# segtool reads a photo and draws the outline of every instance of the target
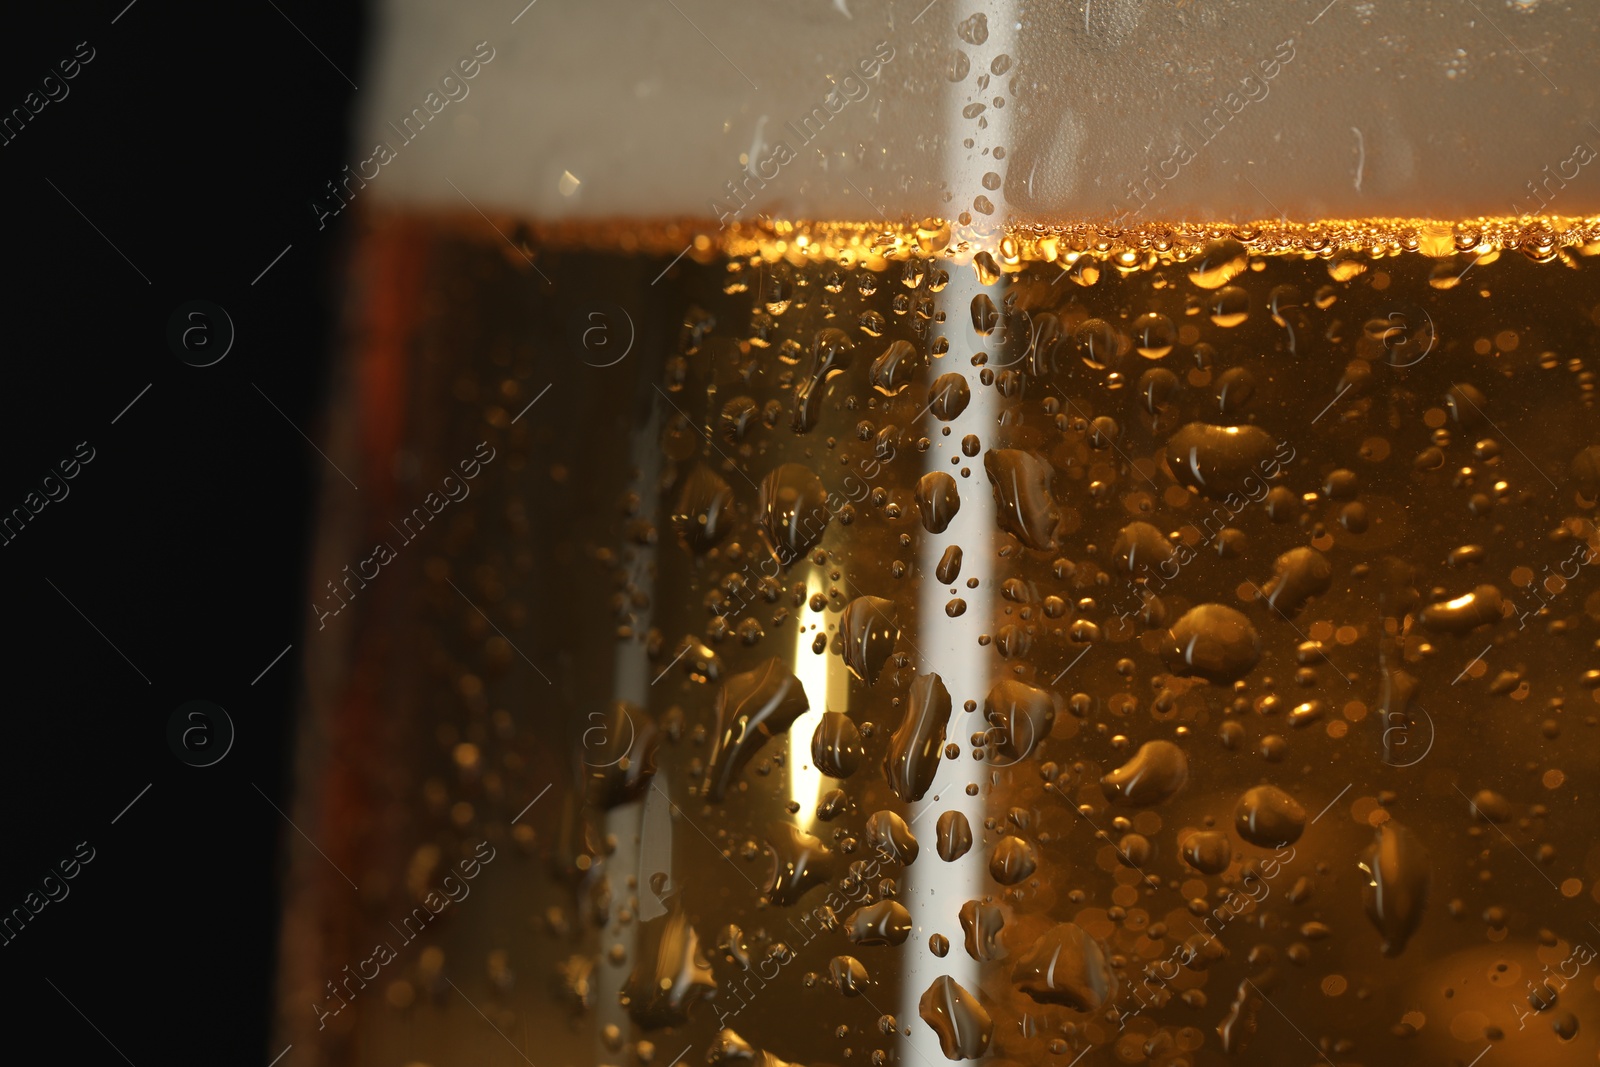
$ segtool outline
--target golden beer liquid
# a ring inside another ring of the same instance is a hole
[[[956,247],[950,227],[767,223],[711,232],[686,224],[533,227],[376,214],[357,248],[339,456],[361,471],[359,502],[333,484],[312,584],[311,699],[299,813],[353,889],[314,855],[292,866],[279,1026],[314,1063],[921,1064],[965,1056],[1019,1064],[1595,1064],[1600,1046],[1600,735],[1600,419],[1595,410],[1600,220],[1506,219],[1013,230],[988,250]],[[368,559],[388,546],[378,577],[351,583],[343,566]]]

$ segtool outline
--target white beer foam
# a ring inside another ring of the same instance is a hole
[[[1001,195],[987,194],[1013,220],[1232,220],[1600,212],[1600,126],[1600,74],[1588,53],[1600,34],[1600,5],[1462,3],[1458,0],[1316,0],[1267,5],[1237,0],[1099,0],[1011,4],[1009,66],[997,74],[959,27],[981,7],[970,0],[820,0],[729,3],[718,0],[474,0],[383,0],[374,12],[378,31],[358,97],[360,111],[350,171],[372,176],[355,196],[426,209],[508,211],[543,220],[626,217],[869,219],[960,215],[984,189],[951,190],[948,175],[986,172],[962,144],[968,130],[951,126],[945,101],[952,90],[1008,120]],[[469,80],[457,65],[483,54]]]

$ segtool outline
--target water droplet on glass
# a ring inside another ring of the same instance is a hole
[[[821,539],[831,518],[831,513],[827,506],[827,493],[819,477],[810,468],[789,462],[776,468],[762,481],[759,495],[757,525],[780,564],[787,567],[805,556]]]
[[[791,823],[784,821],[775,824],[765,846],[771,865],[763,897],[770,905],[787,906],[796,903],[811,889],[828,882],[832,879],[833,856],[820,839],[803,831]]]
[[[937,674],[920,675],[910,684],[908,705],[901,722],[892,736],[884,762],[885,774],[892,791],[902,801],[919,801],[931,785],[938,767],[952,705],[948,691]]]
[[[1117,985],[1105,948],[1076,924],[1068,922],[1056,925],[1037,938],[1017,961],[1011,976],[1014,984],[1037,1003],[1063,1006],[1085,1013],[1097,1012],[1113,999]]]
[[[1408,829],[1391,818],[1376,829],[1374,842],[1363,852],[1360,864],[1370,877],[1363,891],[1367,916],[1383,936],[1382,951],[1385,956],[1399,956],[1421,921],[1431,878],[1431,862],[1422,842]]]
[[[900,635],[900,630],[892,602],[881,597],[863,596],[853,599],[843,613],[840,624],[844,661],[851,673],[869,685],[873,685]]]
[[[1188,778],[1188,760],[1182,749],[1174,743],[1163,740],[1153,740],[1143,744],[1125,764],[1100,778],[1101,790],[1110,802],[1137,807],[1146,807],[1159,804],[1169,799],[1183,787]]]
[[[1050,491],[1054,472],[1050,464],[1040,456],[1025,451],[1009,449],[992,449],[985,453],[985,469],[994,491],[999,526],[1033,549],[1047,551],[1056,548],[1055,530],[1060,521],[1060,515]]]
[[[1168,639],[1162,655],[1170,670],[1179,675],[1200,677],[1219,685],[1230,684],[1244,677],[1259,661],[1261,650],[1259,636],[1247,617],[1236,609],[1220,604],[1202,604],[1191,609],[1179,618],[1168,632]]]
[[[949,810],[942,813],[936,823],[937,850],[942,860],[952,862],[966,854],[973,844],[973,838],[970,825],[964,813],[954,810]]]
[[[960,416],[970,402],[971,392],[965,376],[956,372],[949,372],[938,377],[931,385],[929,395],[929,408],[937,419],[944,422],[950,422]]]
[[[919,1000],[919,1016],[937,1034],[944,1057],[952,1060],[981,1058],[988,1047],[993,1027],[991,1016],[978,999],[947,975],[935,979]]]
[[[1032,846],[1019,837],[1008,835],[999,841],[991,853],[989,861],[989,870],[992,877],[1002,885],[1013,885],[1030,877],[1037,868],[1037,856]]]
[[[1245,270],[1248,262],[1246,250],[1239,242],[1228,239],[1214,242],[1206,246],[1201,255],[1189,268],[1189,279],[1195,286],[1206,289],[1217,289],[1226,284]]]
[[[885,809],[874,813],[868,820],[865,827],[868,845],[880,855],[893,862],[908,866],[916,859],[920,850],[918,842],[903,818],[895,812]]]
[[[910,915],[906,908],[896,900],[883,900],[857,909],[846,922],[846,930],[849,940],[858,945],[900,945],[907,939],[913,927]]]
[[[802,685],[781,660],[773,658],[751,671],[729,677],[718,694],[716,709],[716,741],[708,766],[706,781],[707,796],[714,801],[720,801],[737,773],[770,738],[787,730],[798,717],[810,708]]]
[[[1235,831],[1246,841],[1265,848],[1277,848],[1294,843],[1299,839],[1306,825],[1306,811],[1292,796],[1275,786],[1263,785],[1246,790],[1235,808]]]
[[[959,487],[951,474],[936,470],[922,476],[917,483],[916,501],[925,529],[935,534],[944,532],[960,509]]]
[[[826,776],[842,779],[850,777],[859,767],[864,754],[859,730],[847,714],[829,711],[823,713],[812,738],[811,750],[813,765]]]

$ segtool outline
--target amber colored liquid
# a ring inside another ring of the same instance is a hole
[[[295,857],[281,1025],[311,1063],[496,1063],[936,1063],[951,1055],[1058,1064],[1593,1064],[1600,1032],[1600,846],[1592,807],[1600,782],[1600,431],[1593,364],[1600,319],[1593,220],[1017,231],[994,247],[946,253],[949,229],[783,224],[703,236],[688,225],[479,232],[441,220],[373,220],[359,260],[343,457],[365,473],[360,504],[331,500],[311,593],[338,616],[313,637],[313,703],[300,810],[359,895],[309,855]],[[403,921],[483,841],[496,855],[413,939]],[[336,580],[378,540],[393,547],[379,577],[353,591]],[[408,525],[404,519],[452,474],[471,491]],[[395,957],[358,988],[347,975],[384,941]],[[496,454],[468,481],[460,473],[481,442]]]

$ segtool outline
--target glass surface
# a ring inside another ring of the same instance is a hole
[[[575,147],[551,112],[486,156],[471,132],[518,121],[516,107],[414,153],[411,180],[361,208],[332,455],[363,487],[358,501],[332,485],[317,544],[296,822],[327,851],[293,854],[280,1027],[309,1062],[332,1064],[937,1064],[965,1058],[1048,1064],[1594,1063],[1599,1020],[1600,855],[1590,814],[1600,673],[1600,426],[1594,408],[1600,220],[1548,215],[1591,203],[1508,137],[1492,163],[1536,179],[1467,220],[1499,178],[1428,184],[1443,158],[1477,153],[1520,85],[1482,114],[1463,98],[1376,120],[1350,174],[1330,170],[1327,131],[1285,134],[1325,153],[1267,194],[1248,167],[1274,127],[1229,109],[1241,141],[1164,180],[1106,162],[1134,116],[1169,127],[1226,65],[1208,59],[1203,85],[1143,102],[1117,81],[1088,125],[1094,80],[1049,80],[1051,54],[1165,70],[1174,28],[1113,2],[1071,10],[987,3],[912,12],[861,5],[847,41],[903,31],[834,144],[761,169],[784,136],[726,100],[719,153],[703,150],[700,110],[649,131],[683,152],[639,156],[625,183],[578,164],[622,152],[603,123]],[[1168,15],[1220,41],[1290,21],[1330,41],[1284,60],[1326,88],[1351,54],[1373,63],[1398,37],[1361,44],[1376,5],[1286,13],[1179,3]],[[1587,100],[1556,13],[1494,10],[1557,50],[1523,59]],[[664,9],[619,32],[618,58],[658,24],[674,64],[682,26]],[[749,48],[728,60],[782,87],[810,37],[763,69]],[[505,44],[476,76],[528,80],[526,45]],[[386,79],[452,24],[431,15],[429,38],[380,53]],[[768,24],[826,36],[821,7],[793,5]],[[1381,65],[1356,96],[1406,98],[1405,78]],[[1436,135],[1442,147],[1407,170],[1394,160]],[[693,63],[678,91],[717,83]]]

